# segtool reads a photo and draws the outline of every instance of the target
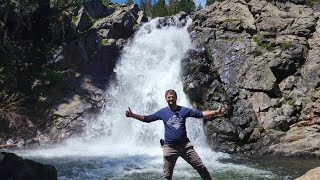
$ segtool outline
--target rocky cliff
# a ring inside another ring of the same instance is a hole
[[[319,41],[320,36],[319,5],[307,6],[305,0],[299,1],[230,0],[222,2],[218,2],[192,15],[193,23],[189,28],[193,41],[197,48],[189,51],[188,57],[182,61],[184,89],[194,106],[201,109],[214,108],[221,101],[226,107],[227,111],[224,117],[211,118],[205,121],[204,129],[209,143],[213,150],[229,152],[233,153],[237,152],[267,154],[274,154],[286,156],[320,156],[320,136],[319,132],[320,126],[320,58]]]

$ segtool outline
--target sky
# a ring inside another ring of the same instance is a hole
[[[201,3],[202,7],[204,7],[206,0],[194,0],[196,7]],[[123,3],[127,0],[110,0],[113,2]],[[139,5],[140,4],[140,0],[134,0],[135,3]]]

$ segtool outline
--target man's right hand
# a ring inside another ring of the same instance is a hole
[[[219,104],[219,106],[217,110],[216,110],[218,114],[223,114],[225,110],[225,108],[221,105],[223,104]]]
[[[130,108],[129,106],[128,111],[126,111],[126,117],[133,117],[133,114]]]

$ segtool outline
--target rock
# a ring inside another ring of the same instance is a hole
[[[268,122],[263,125],[268,129],[268,128],[278,130],[285,131],[289,130],[289,125],[286,117],[284,116],[280,116],[276,117],[271,121]]]
[[[84,106],[84,102],[80,102],[82,101],[80,96],[78,95],[71,95],[73,94],[66,96],[65,99],[69,101],[65,102],[67,103],[59,104],[59,106],[55,108],[57,109],[54,113],[55,117],[56,116],[64,117],[74,113],[78,114],[79,113],[83,113],[83,111],[89,107],[87,107]],[[72,97],[69,97],[70,96]]]
[[[104,15],[110,15],[110,11],[108,11],[104,5],[103,5],[101,0],[92,0],[87,2],[83,5],[84,9],[89,16],[90,18],[95,19],[101,18]],[[109,13],[106,13],[107,12]]]
[[[140,24],[144,23],[142,22],[147,22],[148,20],[147,15],[144,13],[146,12],[140,11],[138,13],[137,23]]]
[[[320,153],[318,149],[320,144],[319,135],[320,134],[316,133],[319,129],[319,125],[311,125],[304,128],[296,126],[291,128],[287,133],[281,140],[279,144],[274,145],[269,148],[274,154],[280,154],[284,156],[290,156],[311,157],[316,157]]]
[[[270,98],[267,94],[260,92],[256,92],[258,93],[253,93],[253,95],[247,99],[252,103],[254,111],[256,112],[263,111],[267,111],[272,105],[272,103]]]
[[[83,4],[79,9],[77,21],[78,28],[83,32],[72,39],[58,49],[51,61],[46,64],[47,67],[61,73],[61,79],[60,86],[53,87],[50,91],[56,96],[53,98],[47,98],[46,103],[51,106],[47,109],[47,116],[46,131],[51,139],[48,141],[60,141],[60,140],[82,132],[85,122],[89,117],[93,117],[102,106],[104,99],[104,93],[106,86],[112,78],[113,70],[120,55],[121,51],[128,40],[142,23],[147,21],[145,14],[139,10],[138,5],[115,7],[102,5],[101,1],[95,0]],[[96,23],[92,24],[93,20]]]
[[[43,180],[43,179],[50,180],[56,180],[57,178],[57,171],[55,167],[51,165],[45,165],[31,160],[25,159],[25,160],[18,156],[12,153],[9,153],[4,152],[0,153],[0,175],[1,179],[5,179],[20,180],[24,179]]]
[[[294,106],[287,104],[283,104],[281,108],[282,108],[283,114],[288,117],[290,117],[294,115],[295,115],[296,111],[296,108]]]
[[[292,90],[294,88],[296,81],[295,76],[288,76],[288,77],[284,79],[284,80],[279,83],[279,87],[281,91],[288,90]]]
[[[91,19],[87,13],[84,9],[84,7],[82,7],[79,11],[78,13],[77,20],[75,23],[75,24],[77,28],[80,32],[84,31],[91,27],[92,25],[93,24]]]
[[[301,66],[304,62],[306,58],[307,53],[307,49],[305,46],[290,44],[286,45],[289,46],[286,50],[282,51],[280,57],[278,58],[272,59],[270,63],[269,64],[271,70],[277,79],[277,82],[281,82],[282,80],[295,73]]]
[[[305,174],[295,179],[296,180],[316,180],[320,179],[320,167],[318,167],[310,170]]]
[[[265,68],[267,65],[265,61],[261,61],[257,64],[254,64],[247,72],[245,78],[245,79],[242,84],[242,87],[250,91],[260,91],[265,92],[269,95],[273,96],[278,95],[278,87],[276,83],[277,80],[270,68]],[[259,82],[264,82],[262,83]]]
[[[254,128],[254,129],[248,140],[248,143],[253,143],[260,139],[261,137],[260,129],[258,128]]]
[[[257,27],[258,31],[281,32],[279,31],[285,30],[285,28],[293,22],[293,18],[287,17],[286,16],[287,14],[279,8],[276,6],[270,3],[269,3],[261,10],[261,14],[256,21],[257,23]]]
[[[216,2],[203,10],[195,12],[192,16],[193,22],[188,28],[196,48],[188,53],[189,60],[183,64],[183,80],[184,89],[191,101],[199,107],[209,107],[217,101],[224,98],[229,106],[226,120],[231,121],[223,125],[219,122],[210,122],[205,124],[204,128],[212,149],[230,152],[240,151],[244,152],[248,151],[260,154],[275,154],[289,156],[320,156],[315,145],[310,146],[310,149],[297,147],[297,151],[293,152],[280,137],[286,137],[295,133],[290,129],[298,126],[302,129],[309,129],[305,127],[300,127],[299,123],[312,125],[317,124],[320,110],[317,92],[320,86],[319,62],[320,56],[319,44],[320,30],[319,9],[317,5],[312,8],[305,5],[306,0],[293,0],[289,2],[279,1],[252,0],[248,1],[236,0],[232,1]],[[308,137],[316,144],[316,140],[311,138],[311,134],[318,136],[313,130]],[[210,77],[209,72],[214,72]]]
[[[294,22],[288,27],[286,32],[292,34],[306,37],[311,36],[311,34],[315,31],[316,23],[315,17],[311,16],[312,17],[300,17],[294,20]]]

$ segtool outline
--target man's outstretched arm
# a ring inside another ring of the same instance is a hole
[[[130,108],[129,106],[128,111],[126,111],[126,117],[131,117],[141,121],[144,121],[144,116],[142,115],[140,115],[132,113],[131,109]]]
[[[210,117],[216,115],[223,114],[224,113],[224,109],[221,104],[220,104],[217,110],[202,111],[204,119],[205,118]]]

